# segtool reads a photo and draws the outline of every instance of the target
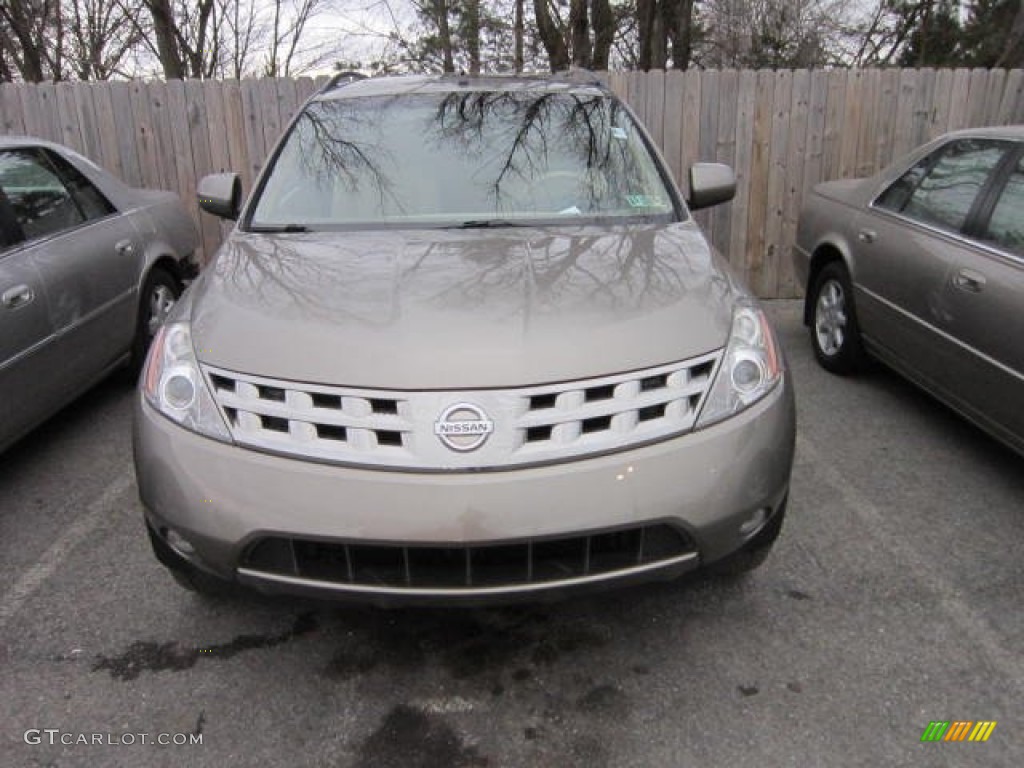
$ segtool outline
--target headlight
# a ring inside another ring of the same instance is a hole
[[[205,384],[194,354],[189,324],[181,322],[163,325],[152,342],[142,379],[142,391],[148,403],[162,414],[190,430],[226,442],[231,442],[230,434]]]
[[[778,384],[782,376],[782,365],[772,330],[764,312],[750,300],[739,303],[734,311],[729,341],[714,382],[697,423],[698,428],[707,426],[740,412],[765,396]]]

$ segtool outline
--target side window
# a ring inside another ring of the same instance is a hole
[[[902,213],[912,218],[952,230],[961,230],[979,193],[1010,147],[1007,143],[987,140],[963,139],[947,145],[913,168],[880,196],[876,204],[881,207]]]
[[[47,158],[58,171],[65,184],[87,220],[91,220],[104,217],[114,212],[114,208],[98,189],[76,168],[69,162],[62,157],[48,151],[44,151]]]
[[[983,237],[1015,253],[1024,256],[1024,157],[1017,164],[1010,176],[996,204]]]
[[[7,198],[16,220],[28,240],[56,233],[82,223],[85,217],[68,190],[52,168],[38,152],[18,149],[0,152],[0,186]]]

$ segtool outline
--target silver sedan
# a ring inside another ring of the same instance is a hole
[[[192,256],[196,243],[195,227],[176,194],[130,188],[84,157],[64,147],[36,139],[4,137],[0,139],[0,452],[125,361],[140,362],[154,333],[181,292],[183,282],[196,274]]]
[[[817,359],[824,368],[841,375],[857,370],[867,354],[884,362],[1020,453],[1024,453],[1024,139],[1024,128],[1018,126],[962,131],[938,137],[872,178],[829,182],[817,186],[809,196],[800,217],[794,256],[797,272],[806,287],[805,315]]]

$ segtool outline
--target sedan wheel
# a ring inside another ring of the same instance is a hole
[[[164,284],[158,284],[153,287],[148,299],[149,309],[149,315],[146,325],[149,338],[153,338],[167,317],[177,300],[177,294],[174,289]]]
[[[813,286],[810,297],[813,309],[811,336],[816,359],[826,369],[834,373],[844,374],[853,372],[859,368],[863,358],[859,329],[853,302],[853,295],[849,275],[842,262],[831,262],[820,271]]]
[[[161,326],[168,316],[181,294],[181,287],[172,274],[160,267],[154,267],[147,278],[142,292],[132,352],[131,368],[133,373],[140,371],[150,344]]]
[[[817,336],[818,344],[824,354],[833,356],[841,350],[845,338],[847,319],[845,305],[845,296],[842,286],[835,280],[829,280],[823,285],[818,297],[815,309],[815,320],[814,329]]]

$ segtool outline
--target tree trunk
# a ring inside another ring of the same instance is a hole
[[[521,73],[524,68],[524,0],[515,0],[514,21],[514,72]]]
[[[5,3],[0,10],[16,40],[15,45],[11,46],[13,57],[23,79],[27,82],[40,82],[45,79],[43,42],[33,28],[33,19],[24,3]],[[18,47],[22,52],[18,57]]]
[[[451,34],[449,20],[449,6],[447,0],[434,0],[435,15],[441,49],[444,72],[451,73],[455,71]]]
[[[157,45],[157,51],[166,79],[185,79],[185,69],[177,43],[176,26],[170,5],[170,0],[147,0],[147,5],[152,16]]]
[[[649,71],[652,67],[652,40],[657,12],[657,0],[638,0],[636,9],[637,17],[638,43],[638,68],[643,71]]]
[[[551,71],[555,72],[568,69],[570,64],[568,49],[560,31],[554,21],[548,8],[548,0],[534,0],[535,18],[540,39],[548,55]]]
[[[592,0],[591,13],[593,30],[594,34],[592,65],[595,70],[606,71],[609,66],[610,51],[613,43],[616,30],[615,18],[611,8],[609,0]]]
[[[683,70],[688,69],[692,54],[694,25],[693,21],[695,0],[669,0],[669,4],[674,5],[670,16],[666,18],[667,34],[671,43],[672,65],[674,69]]]
[[[1016,68],[1024,66],[1024,2],[1018,9],[1007,37],[1003,51],[995,63],[995,68]]]
[[[569,21],[571,41],[571,60],[573,65],[578,67],[587,68],[591,67],[591,47],[589,33],[589,27],[588,10],[586,0],[570,0],[570,10]]]
[[[465,0],[465,9],[466,47],[470,62],[470,74],[478,75],[481,69],[480,50],[480,0]]]

